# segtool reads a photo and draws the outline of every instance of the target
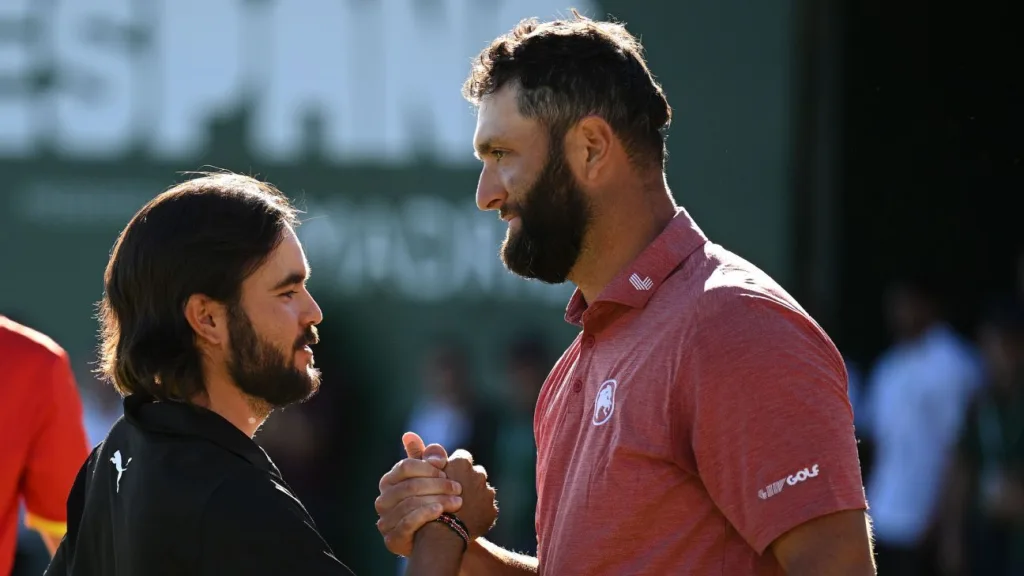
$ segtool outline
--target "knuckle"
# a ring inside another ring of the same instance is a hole
[[[422,505],[421,497],[412,497],[414,498],[409,498],[403,501],[400,506],[396,510],[396,514],[400,514],[403,519],[408,516],[408,514],[414,510],[419,506]]]
[[[409,533],[413,531],[413,525],[415,522],[415,514],[408,514],[399,522],[394,531],[399,534]]]

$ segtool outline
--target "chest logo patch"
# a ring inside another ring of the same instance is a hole
[[[122,475],[127,469],[128,464],[131,462],[132,458],[129,457],[122,465],[122,457],[120,451],[118,450],[114,452],[113,456],[110,460],[113,464],[117,472],[116,487],[116,492],[119,492],[119,485]]]
[[[616,380],[610,379],[601,384],[596,395],[593,418],[592,422],[596,427],[604,424],[610,419],[614,412],[615,406],[615,394],[617,386]]]

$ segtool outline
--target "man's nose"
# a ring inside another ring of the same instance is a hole
[[[494,170],[490,169],[486,165],[481,172],[476,193],[476,202],[479,209],[483,211],[499,210],[507,200],[508,194]]]
[[[310,304],[305,316],[306,323],[313,325],[319,325],[323,319],[323,314],[321,309],[315,299],[310,294],[309,304]]]

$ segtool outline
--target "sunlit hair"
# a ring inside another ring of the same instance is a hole
[[[573,18],[542,23],[535,19],[524,20],[507,33],[497,38],[477,56],[463,87],[464,98],[477,105],[484,97],[508,86],[518,87],[518,109],[523,116],[539,120],[548,127],[556,138],[561,138],[570,127],[586,116],[596,115],[608,122],[633,162],[637,164],[663,166],[666,154],[663,130],[671,123],[671,109],[660,85],[656,82],[646,64],[641,43],[619,23],[593,21],[572,10]]]

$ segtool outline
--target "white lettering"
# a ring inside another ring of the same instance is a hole
[[[35,147],[33,119],[34,115],[33,99],[31,91],[31,79],[36,57],[29,49],[31,38],[29,26],[32,0],[5,0],[0,3],[0,23],[7,27],[6,39],[0,35],[0,156],[13,157],[23,157],[32,153]]]
[[[802,482],[812,477],[816,477],[818,474],[818,465],[814,464],[811,470],[806,468],[787,478],[787,484],[792,485]]]
[[[307,206],[308,219],[298,230],[314,271],[311,281],[314,291],[328,291],[334,295],[351,297],[370,293],[390,295],[423,302],[435,302],[456,297],[482,296],[556,303],[563,307],[571,292],[571,285],[553,286],[525,281],[508,273],[498,260],[497,249],[505,225],[472,207],[462,207],[437,197],[411,196],[394,203],[375,201],[360,204],[339,200]]]
[[[494,225],[488,218],[498,219],[492,214],[483,216],[476,210],[451,210],[453,220],[449,245],[449,251],[453,256],[452,281],[456,285],[488,292],[493,290],[503,274],[498,254],[498,250],[503,234],[502,227]]]
[[[277,160],[291,160],[307,151],[312,143],[329,158],[338,158],[354,152],[349,143],[360,141],[359,137],[352,138],[356,125],[355,118],[361,114],[372,121],[373,115],[355,107],[350,95],[366,86],[353,71],[351,63],[374,53],[372,47],[353,46],[350,33],[355,24],[349,1],[292,0],[272,4],[273,33],[263,40],[273,44],[268,59],[263,64],[269,72],[260,87],[261,96],[254,120],[254,144],[258,153]],[[364,121],[358,124],[364,133],[372,125]],[[318,128],[315,141],[310,127]]]
[[[392,274],[400,267],[408,264],[409,257],[405,245],[405,239],[401,237],[403,232],[400,221],[392,211],[391,207],[380,201],[370,201],[363,209],[360,220],[360,236],[363,243],[363,262],[365,275],[372,283],[380,285],[393,281]]]
[[[241,59],[243,11],[239,10],[239,3],[228,0],[165,0],[158,3],[160,8],[155,18],[159,28],[155,29],[158,60],[159,80],[152,96],[159,98],[160,103],[150,144],[157,155],[166,158],[185,158],[200,151],[208,144],[209,122],[237,109],[243,78]]]
[[[451,231],[443,228],[453,220],[449,213],[450,205],[437,197],[415,196],[402,203],[402,219],[405,223],[404,234],[409,244],[410,260],[409,266],[399,270],[403,292],[424,300],[436,300],[446,297],[453,286],[451,275],[451,259],[442,258],[448,248],[444,238],[451,235]]]
[[[381,118],[389,152],[393,151],[405,156],[417,149],[433,155],[437,160],[458,163],[467,162],[471,157],[471,141],[475,120],[472,108],[461,96],[460,89],[467,73],[469,59],[479,47],[469,45],[466,40],[473,23],[470,18],[470,4],[480,4],[466,0],[445,0],[432,2],[428,10],[419,0],[382,0],[383,10],[389,17],[382,31],[385,46],[406,46],[405,50],[386,50],[384,64],[386,74],[382,96],[386,104],[387,114]]]
[[[162,0],[141,4],[128,0],[61,0],[50,10],[34,10],[31,0],[0,0],[0,19],[7,33],[0,35],[0,157],[23,157],[34,152],[39,142],[52,139],[62,156],[87,159],[118,157],[139,143],[158,159],[183,160],[203,153],[210,146],[211,129],[217,120],[238,118],[248,122],[245,143],[265,161],[290,161],[312,151],[331,162],[405,164],[424,155],[443,165],[458,166],[473,163],[470,146],[474,122],[473,108],[459,94],[472,56],[524,16],[553,17],[563,6],[554,0],[523,0],[516,2],[381,0],[293,0],[289,2],[245,2],[238,0]],[[577,4],[582,11],[594,13],[592,0]],[[37,87],[36,77],[48,77],[53,70],[53,81]]]
[[[127,153],[133,138],[133,99],[131,2],[127,0],[92,0],[91,2],[67,1],[55,3],[53,30],[54,49],[60,62],[58,87],[54,94],[57,121],[55,126],[58,150],[68,155],[84,158]]]

